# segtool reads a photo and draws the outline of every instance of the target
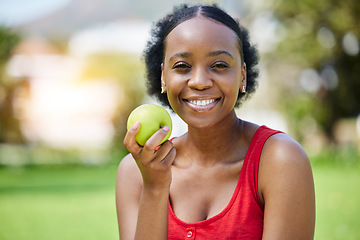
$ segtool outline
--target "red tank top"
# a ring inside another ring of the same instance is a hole
[[[203,221],[192,223],[187,223],[177,218],[173,211],[172,207],[169,200],[169,212],[168,235],[168,240],[213,239],[238,239],[253,240],[262,238],[263,228],[264,209],[259,199],[258,192],[258,171],[260,155],[265,141],[272,135],[279,132],[262,125],[255,133],[251,141],[249,148],[245,157],[236,188],[230,201],[223,211],[213,217]]]

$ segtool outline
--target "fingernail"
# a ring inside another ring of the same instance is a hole
[[[163,129],[163,130],[167,132],[168,130],[169,132],[169,127],[168,126],[164,126]]]
[[[140,127],[140,123],[141,122],[137,121],[133,124],[132,128],[134,129],[138,129]]]

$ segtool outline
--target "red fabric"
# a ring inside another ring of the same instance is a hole
[[[196,239],[240,239],[253,240],[262,238],[263,226],[264,210],[258,195],[258,170],[260,155],[265,141],[272,135],[279,132],[261,125],[254,135],[245,158],[236,188],[230,201],[223,211],[215,216],[204,221],[193,223],[187,223],[177,218],[174,213],[169,200],[169,230],[168,239],[173,240]]]

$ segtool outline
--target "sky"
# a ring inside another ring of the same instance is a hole
[[[65,4],[71,0],[31,0],[33,1],[25,0],[0,0],[0,24],[7,26],[16,26],[51,12],[65,5]]]

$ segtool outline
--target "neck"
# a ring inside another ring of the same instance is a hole
[[[234,149],[234,145],[240,144],[243,139],[241,138],[243,131],[244,122],[236,117],[235,111],[231,116],[220,123],[218,125],[207,128],[203,128],[189,127],[187,135],[186,134],[187,152],[188,154],[187,159],[191,159],[199,164],[205,166],[213,165],[221,162],[232,161],[235,156],[238,156],[238,153]]]

